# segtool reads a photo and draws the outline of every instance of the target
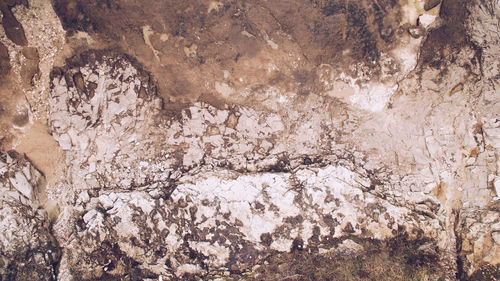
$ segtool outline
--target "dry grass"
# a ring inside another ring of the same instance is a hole
[[[357,243],[363,245],[365,250],[357,256],[345,256],[331,253],[321,254],[317,253],[299,252],[271,255],[267,260],[268,264],[262,266],[246,280],[280,280],[284,281],[303,280],[396,280],[408,281],[415,280],[443,280],[442,273],[437,266],[437,256],[424,254],[416,249],[427,241],[409,241],[402,237],[386,242],[357,239]]]

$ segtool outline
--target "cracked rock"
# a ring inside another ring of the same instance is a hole
[[[26,1],[11,0],[0,3],[4,28],[0,30],[0,146],[0,154],[1,280],[420,280],[495,280],[500,272],[500,202],[499,35],[500,2],[495,0],[261,1],[162,1],[156,5],[137,5],[137,1],[39,0]]]
[[[85,64],[54,70],[52,83],[50,124],[55,138],[67,153],[67,163],[71,181],[78,196],[72,200],[55,227],[61,238],[70,236],[71,240],[61,239],[65,253],[61,262],[78,279],[88,279],[92,277],[127,276],[131,278],[155,278],[162,276],[181,278],[186,275],[204,276],[218,273],[242,271],[262,262],[270,254],[315,247],[332,239],[342,239],[348,236],[385,240],[406,233],[410,239],[428,239],[435,242],[442,235],[436,213],[440,203],[431,196],[423,194],[425,185],[415,183],[412,190],[395,178],[379,176],[378,185],[374,187],[371,171],[363,168],[365,161],[359,156],[350,155],[334,142],[329,130],[336,123],[325,115],[291,110],[286,118],[282,115],[241,106],[219,109],[204,103],[196,103],[182,111],[179,117],[172,118],[162,115],[162,107],[148,76],[126,57],[92,52],[84,54]],[[389,185],[407,195],[380,194]],[[308,100],[304,107],[319,108],[324,99]],[[449,258],[443,251],[443,261]],[[352,252],[338,250],[346,255]]]
[[[37,196],[44,184],[44,178],[25,157],[12,151],[7,153],[0,152],[0,187],[1,191],[0,204],[0,257],[0,277],[4,280],[56,280],[56,266],[59,260],[60,251],[57,243],[50,230],[50,222],[44,209],[40,208]]]

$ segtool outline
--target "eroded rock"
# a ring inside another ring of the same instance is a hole
[[[0,78],[2,78],[8,74],[11,68],[10,61],[9,53],[7,47],[3,44],[0,41]]]
[[[287,115],[238,106],[219,109],[204,103],[196,103],[180,112],[180,116],[172,118],[162,114],[161,102],[155,93],[148,76],[131,63],[127,57],[91,52],[83,55],[85,63],[53,71],[50,124],[55,138],[67,153],[67,163],[75,193],[56,228],[60,235],[73,237],[72,243],[63,242],[64,254],[62,263],[80,279],[88,279],[92,276],[127,276],[131,278],[167,276],[180,278],[186,274],[199,276],[227,272],[243,272],[262,262],[269,253],[292,251],[296,248],[318,247],[325,241],[353,236],[383,240],[405,233],[411,239],[428,239],[435,242],[442,235],[437,212],[441,203],[430,194],[423,194],[429,184],[372,172],[362,154],[349,154],[335,139],[339,136],[329,128],[342,125],[342,120],[332,119],[329,114],[318,113],[328,100],[319,96],[307,100],[302,106],[311,110],[299,111],[288,107]],[[443,250],[440,256],[443,265],[451,262],[449,253]],[[106,254],[99,249],[102,243],[113,251],[113,255]],[[90,83],[96,84],[90,95]]]
[[[33,81],[35,75],[39,74],[39,54],[37,49],[32,47],[26,47],[22,49],[22,53],[25,59],[23,64],[21,67],[21,72],[20,74],[25,85],[27,87],[33,86]]]
[[[68,32],[67,42],[77,54],[51,71],[50,99],[45,90],[61,28],[46,1],[32,1],[30,10],[19,6],[11,10],[25,29],[30,46],[21,47],[0,36],[10,51],[13,74],[27,94],[30,106],[18,107],[10,120],[21,133],[32,119],[47,113],[49,130],[65,154],[64,177],[55,181],[48,195],[62,207],[52,231],[63,249],[56,277],[60,280],[122,279],[189,279],[310,280],[333,279],[420,280],[491,279],[498,275],[500,244],[498,234],[499,170],[498,19],[498,1],[369,1],[208,2],[186,1],[179,5],[136,6],[133,1],[97,3],[82,0],[53,2]],[[31,206],[39,200],[36,181],[16,172],[5,183],[23,206]],[[111,51],[81,51],[90,47],[118,47]],[[47,31],[51,40],[36,40]],[[8,274],[21,274],[17,268]]]
[[[75,208],[83,211],[76,213],[75,241],[65,247],[72,248],[70,265],[80,278],[87,279],[93,276],[124,275],[156,278],[161,275],[180,278],[186,275],[202,275],[229,272],[243,272],[264,261],[270,254],[312,248],[330,250],[329,241],[350,236],[383,240],[409,232],[410,239],[436,239],[439,228],[439,221],[417,213],[410,209],[393,205],[374,195],[364,192],[360,183],[365,179],[343,167],[327,166],[323,167],[298,168],[293,172],[280,174],[264,173],[245,175],[224,171],[207,171],[198,176],[184,176],[169,199],[155,199],[150,193],[138,191],[125,192],[99,191],[91,199],[77,201]],[[115,249],[113,255],[98,249],[102,243]],[[344,245],[345,250],[337,249],[341,255],[350,255],[355,248]],[[137,267],[131,267],[129,259],[136,263]]]
[[[38,279],[49,280],[56,280],[56,267],[59,260],[60,251],[57,243],[51,232],[50,222],[46,212],[40,206],[40,189],[44,188],[44,179],[40,172],[24,157],[13,151],[6,153],[0,151],[0,187],[1,191],[0,204],[0,261],[0,277],[4,280],[34,280]]]
[[[5,2],[0,3],[0,8],[2,15],[2,25],[5,31],[6,36],[13,42],[18,45],[24,46],[28,43],[25,35],[23,27],[19,21],[16,18],[12,12],[12,7],[16,4],[9,5]]]

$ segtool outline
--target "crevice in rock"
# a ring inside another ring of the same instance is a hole
[[[464,261],[462,257],[462,237],[461,235],[460,210],[456,210],[454,213],[455,218],[454,225],[454,232],[456,244],[456,261],[457,271],[456,276],[457,280],[464,281],[468,280],[466,277],[466,273],[464,270]]]

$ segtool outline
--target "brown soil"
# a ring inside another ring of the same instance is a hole
[[[46,125],[39,121],[37,121],[32,125],[28,126],[25,135],[20,139],[20,143],[14,148],[20,153],[24,153],[29,158],[36,168],[43,173],[47,181],[49,187],[60,181],[62,174],[64,163],[64,156],[63,151],[61,151],[58,144],[48,132]]]
[[[390,49],[399,34],[407,32],[398,25],[401,14],[399,3],[394,0],[363,1],[325,0],[303,1],[294,0],[280,1],[207,1],[191,0],[179,2],[171,0],[158,2],[153,5],[144,5],[143,1],[126,0],[111,1],[55,0],[54,7],[69,35],[79,31],[89,32],[94,38],[100,38],[99,43],[108,47],[117,47],[136,58],[152,72],[159,85],[159,93],[169,102],[192,102],[202,96],[222,96],[215,82],[225,83],[228,92],[222,95],[225,100],[241,103],[252,102],[252,98],[244,98],[232,94],[248,88],[256,92],[270,85],[284,92],[291,91],[301,94],[323,91],[316,81],[317,66],[330,63],[338,71],[345,71],[356,77],[361,68],[352,67],[356,61],[369,68],[373,78],[378,71],[379,52]]]

